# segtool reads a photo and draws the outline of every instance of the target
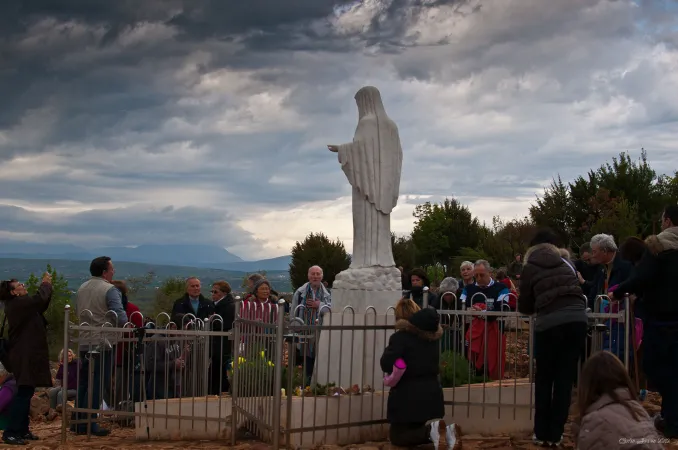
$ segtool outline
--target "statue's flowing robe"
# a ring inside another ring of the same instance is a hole
[[[402,162],[402,151],[397,126],[383,113],[370,113],[360,118],[352,144],[339,145],[338,156],[340,164],[352,187],[354,238],[351,268],[375,266],[390,267],[394,265],[391,241],[390,224],[390,215],[398,200]]]

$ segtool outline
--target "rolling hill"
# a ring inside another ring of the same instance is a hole
[[[242,292],[241,286],[247,271],[228,270],[199,267],[164,265],[131,262],[115,261],[116,279],[128,279],[134,277],[142,277],[151,271],[155,273],[153,282],[131,299],[143,310],[153,299],[155,290],[164,280],[170,277],[181,277],[196,276],[201,280],[203,288],[203,294],[209,298],[210,285],[214,282],[220,280],[228,281],[235,292]],[[68,283],[69,289],[75,291],[83,282],[89,278],[89,261],[67,260],[55,258],[29,259],[20,258],[0,258],[0,279],[16,278],[22,281],[26,281],[32,272],[38,275],[43,272],[49,263],[58,273],[63,275]],[[281,293],[291,291],[291,286],[287,270],[269,270],[266,274],[274,289]]]
[[[52,259],[82,261],[88,261],[98,256],[105,255],[109,256],[115,261],[135,262],[156,265],[222,269],[222,270],[243,272],[288,270],[291,257],[285,256],[257,261],[246,261],[222,248],[209,245],[167,244],[142,245],[135,247],[107,247],[88,249],[68,244],[40,244],[21,242],[6,242],[0,242],[0,258],[23,259]]]

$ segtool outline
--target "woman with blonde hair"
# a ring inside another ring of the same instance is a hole
[[[591,356],[582,369],[581,380],[578,392],[578,416],[573,427],[578,450],[588,450],[614,448],[620,448],[657,450],[665,448],[659,441],[659,436],[650,417],[638,400],[636,389],[623,364],[615,355],[607,351],[602,351]]]
[[[55,409],[63,403],[63,394],[65,389],[68,400],[74,400],[77,395],[77,377],[79,368],[79,364],[73,351],[69,348],[66,358],[66,362],[64,359],[64,352],[62,348],[59,355],[59,367],[55,378],[56,382],[56,387],[49,389],[50,408]],[[63,378],[64,364],[68,364],[68,379],[64,382]]]
[[[421,309],[413,300],[406,298],[401,298],[396,305],[395,310],[395,315],[396,321],[403,320],[408,320],[415,313]]]
[[[438,380],[439,372],[439,340],[442,334],[437,311],[431,308],[424,308],[409,315],[414,309],[408,300],[402,299],[396,307],[396,315],[403,314],[403,318],[396,321],[396,332],[392,334],[381,358],[380,365],[384,373],[392,373],[394,366],[399,359],[405,363],[404,373],[390,390],[387,407],[387,419],[390,426],[390,440],[392,445],[404,447],[412,447],[433,442],[436,450],[438,449],[440,427],[444,413],[444,401],[442,388]]]

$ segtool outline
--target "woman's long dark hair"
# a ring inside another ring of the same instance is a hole
[[[7,280],[0,282],[0,301],[5,301],[10,300],[15,296],[11,292],[13,289],[12,284],[19,281],[16,279],[10,279],[12,280]]]
[[[631,405],[630,401],[638,401],[637,391],[622,362],[613,354],[607,351],[600,351],[591,356],[582,369],[581,378],[578,395],[578,403],[579,421],[583,418],[588,408],[602,396],[607,394],[614,402],[624,405],[635,420],[640,422],[641,414]],[[630,400],[620,398],[616,391],[620,388],[628,390]]]

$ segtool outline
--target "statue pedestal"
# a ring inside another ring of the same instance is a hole
[[[397,267],[369,267],[367,268],[352,268],[338,274],[332,287],[332,313],[325,314],[322,325],[343,326],[348,329],[321,332],[319,338],[314,380],[318,383],[324,385],[331,382],[346,389],[356,384],[362,389],[366,384],[377,390],[383,389],[383,373],[380,367],[379,360],[394,330],[395,320],[394,311],[389,309],[394,307],[402,296],[401,277]],[[347,327],[363,326],[379,328],[352,330]]]

